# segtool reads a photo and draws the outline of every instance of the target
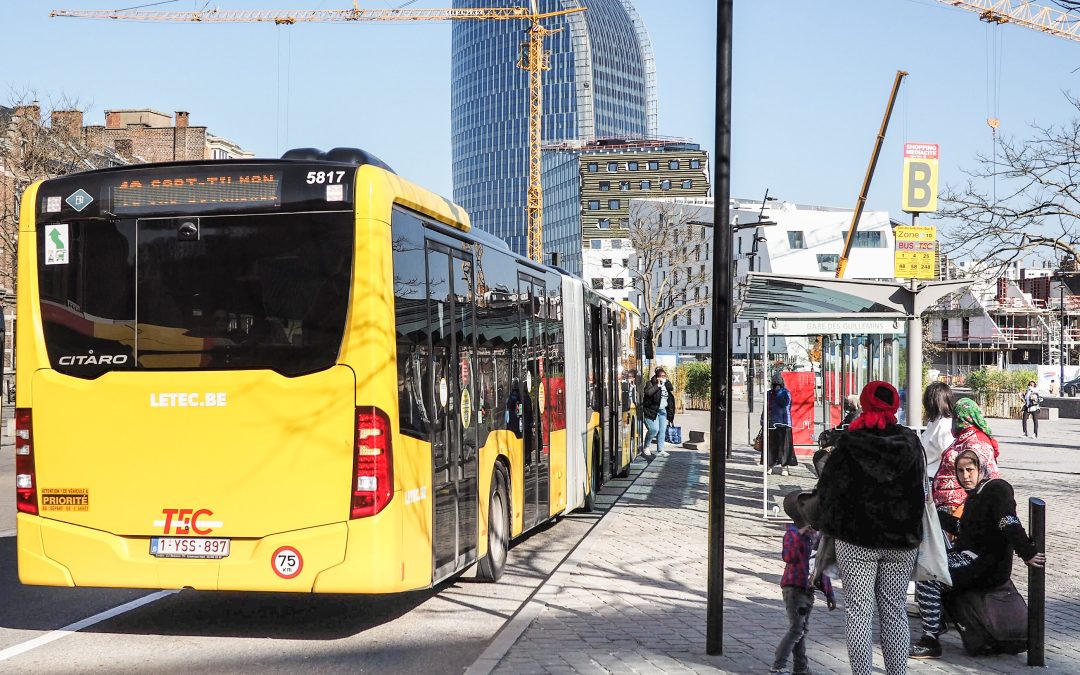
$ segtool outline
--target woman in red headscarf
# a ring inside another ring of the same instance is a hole
[[[868,382],[860,397],[862,412],[839,438],[817,486],[818,502],[815,527],[834,538],[838,566],[846,600],[848,651],[853,675],[869,675],[872,670],[872,625],[875,614],[879,618],[882,649],[887,675],[906,674],[910,638],[905,602],[921,538],[924,497],[925,459],[917,433],[897,423],[896,414],[901,399],[895,387],[884,381]]]

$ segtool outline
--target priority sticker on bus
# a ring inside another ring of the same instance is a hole
[[[301,555],[298,550],[290,546],[284,546],[277,549],[272,556],[272,566],[275,573],[282,579],[292,579],[299,575],[303,567],[303,560]]]

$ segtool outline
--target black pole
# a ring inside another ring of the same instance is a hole
[[[1059,282],[1060,326],[1059,341],[1059,362],[1060,368],[1058,385],[1056,393],[1060,397],[1062,394],[1062,390],[1065,380],[1064,376],[1065,372],[1066,346],[1065,340],[1066,336],[1064,294],[1064,273],[1062,273]]]
[[[1028,636],[1027,665],[1045,667],[1045,568],[1028,567]],[[1045,503],[1042,499],[1029,498],[1029,534],[1033,538],[1037,553],[1045,553]]]
[[[716,126],[714,155],[716,170],[714,197],[715,207],[712,278],[713,288],[711,408],[711,458],[709,472],[708,575],[706,652],[712,655],[723,654],[723,597],[725,486],[726,458],[730,449],[731,383],[732,283],[730,270],[732,257],[732,232],[729,213],[730,185],[732,38],[732,0],[717,0],[716,102],[715,107]]]

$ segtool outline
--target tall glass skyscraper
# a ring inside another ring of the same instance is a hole
[[[452,83],[451,100],[454,200],[469,211],[473,225],[504,239],[518,254],[527,255],[526,201],[528,176],[528,74],[516,66],[529,23],[525,21],[456,21],[452,30]],[[588,10],[547,21],[546,27],[564,29],[545,41],[551,56],[551,69],[543,73],[543,106],[542,137],[544,143],[571,140],[592,140],[612,137],[649,138],[657,134],[657,106],[654,57],[648,33],[629,0],[538,0],[541,13],[582,6]],[[529,5],[525,0],[453,0],[455,9]]]

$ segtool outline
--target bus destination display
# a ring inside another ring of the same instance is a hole
[[[172,175],[155,179],[152,175],[136,179],[124,180],[111,188],[111,199],[112,209],[115,213],[164,211],[194,206],[216,207],[221,206],[249,207],[256,206],[279,206],[281,195],[281,175],[277,172],[252,172],[248,173]]]

